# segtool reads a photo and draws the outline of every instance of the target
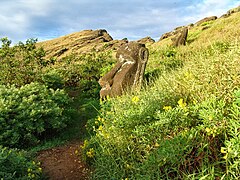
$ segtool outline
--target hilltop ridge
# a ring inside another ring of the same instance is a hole
[[[43,47],[46,51],[47,57],[54,57],[58,59],[69,55],[72,53],[80,54],[78,53],[87,53],[93,51],[91,50],[100,51],[111,50],[115,50],[121,45],[128,42],[127,38],[120,40],[114,40],[108,32],[104,29],[100,29],[98,30],[85,30],[66,35],[61,37],[50,40],[39,42],[38,45]],[[208,21],[210,24],[214,21],[218,21],[223,20],[228,18],[232,15],[240,11],[240,6],[237,7],[230,10],[225,14],[218,18],[216,16],[206,17],[200,20],[193,24],[187,25],[190,31],[189,33],[191,36],[191,33],[200,30],[198,29],[205,30],[209,28]],[[173,31],[165,33],[159,37],[161,38],[156,42],[150,37],[145,37],[137,41],[146,44],[153,44],[157,45],[164,44],[171,44],[171,38],[176,35],[181,28],[186,26],[182,26],[180,27],[176,27]]]

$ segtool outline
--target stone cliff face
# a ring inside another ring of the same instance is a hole
[[[60,59],[74,53],[78,54],[79,53],[87,53],[93,51],[116,50],[122,45],[128,42],[128,40],[127,39],[117,40],[113,40],[113,39],[106,30],[102,29],[98,30],[85,30],[64,36],[51,40],[40,42],[37,45],[44,48],[45,49],[47,58],[56,57],[54,58]],[[138,40],[138,41],[143,44],[150,43],[154,43],[154,42],[153,38],[148,37]]]
[[[113,38],[108,34],[106,30],[86,30],[61,37],[51,40],[38,43],[38,46],[42,46],[46,51],[47,55],[47,57],[52,57],[61,58],[71,54],[72,53],[86,53],[91,51],[94,49],[97,51],[108,47],[107,43],[113,41]]]

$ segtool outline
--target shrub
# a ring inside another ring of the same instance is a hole
[[[63,90],[57,90],[49,89],[45,86],[37,83],[32,83],[18,88],[13,85],[9,87],[1,85],[0,88],[0,122],[1,126],[0,131],[0,144],[5,146],[16,147],[24,147],[38,143],[43,135],[49,133],[53,133],[65,127],[69,119],[66,108],[69,102],[69,98],[64,92]]]
[[[41,79],[44,84],[45,85],[49,88],[51,88],[55,90],[58,89],[62,89],[64,86],[64,82],[63,78],[59,72],[55,69],[51,69],[47,72],[43,73],[42,77],[41,78]]]
[[[40,179],[42,175],[42,168],[40,167],[40,163],[33,160],[26,151],[24,151],[16,149],[11,149],[4,147],[0,146],[0,178],[5,180],[9,180],[16,179],[14,180],[34,179]]]
[[[19,87],[26,84],[30,83],[39,79],[39,75],[41,74],[41,69],[49,64],[54,63],[50,60],[48,60],[44,59],[45,53],[45,51],[41,48],[37,48],[36,45],[37,40],[35,39],[31,39],[27,40],[25,44],[21,42],[18,43],[18,44],[11,47],[11,41],[6,38],[2,38],[1,41],[2,41],[2,45],[0,48],[0,57],[1,61],[0,66],[0,84],[14,84],[18,86]]]

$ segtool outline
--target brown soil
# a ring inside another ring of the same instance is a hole
[[[42,169],[43,169],[43,173],[51,180],[88,180],[91,174],[91,171],[89,167],[83,162],[82,162],[80,157],[79,156],[81,152],[79,152],[81,143],[70,143],[70,144],[60,147],[53,148],[48,150],[40,151],[38,155],[38,159],[41,163]],[[76,150],[78,150],[78,154],[75,153]]]

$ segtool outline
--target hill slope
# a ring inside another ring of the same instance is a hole
[[[240,107],[240,35],[239,29],[240,21],[240,13],[237,12],[226,18],[222,18],[196,26],[190,29],[187,45],[176,48],[169,46],[171,39],[167,38],[149,46],[150,56],[146,74],[149,78],[149,82],[146,87],[139,92],[129,92],[125,95],[102,103],[102,108],[98,118],[89,124],[94,124],[94,130],[95,134],[84,148],[85,152],[94,152],[95,168],[94,179],[224,179],[240,179],[239,167],[240,159],[240,135],[239,131]]]
[[[147,82],[145,88],[138,92],[126,92],[125,96],[107,100],[101,104],[101,109],[97,118],[89,120],[87,126],[92,136],[90,140],[85,142],[82,149],[87,161],[94,163],[95,171],[92,178],[99,179],[220,179],[240,179],[239,167],[240,159],[240,135],[239,131],[240,127],[239,121],[240,117],[240,32],[240,12],[235,12],[218,19],[201,23],[190,27],[186,46],[182,46],[175,48],[171,46],[171,36],[152,44],[146,44],[150,51],[150,56],[146,71]],[[57,57],[60,58],[73,52],[79,53],[91,51],[93,47],[100,51],[111,49],[115,41],[104,31],[100,37],[89,38],[89,33],[94,33],[99,31],[84,31],[55,40],[49,41],[48,55],[53,56],[58,51]],[[99,41],[97,48],[95,43],[95,38]],[[71,46],[71,37],[75,45]],[[45,41],[41,45],[46,46]]]

